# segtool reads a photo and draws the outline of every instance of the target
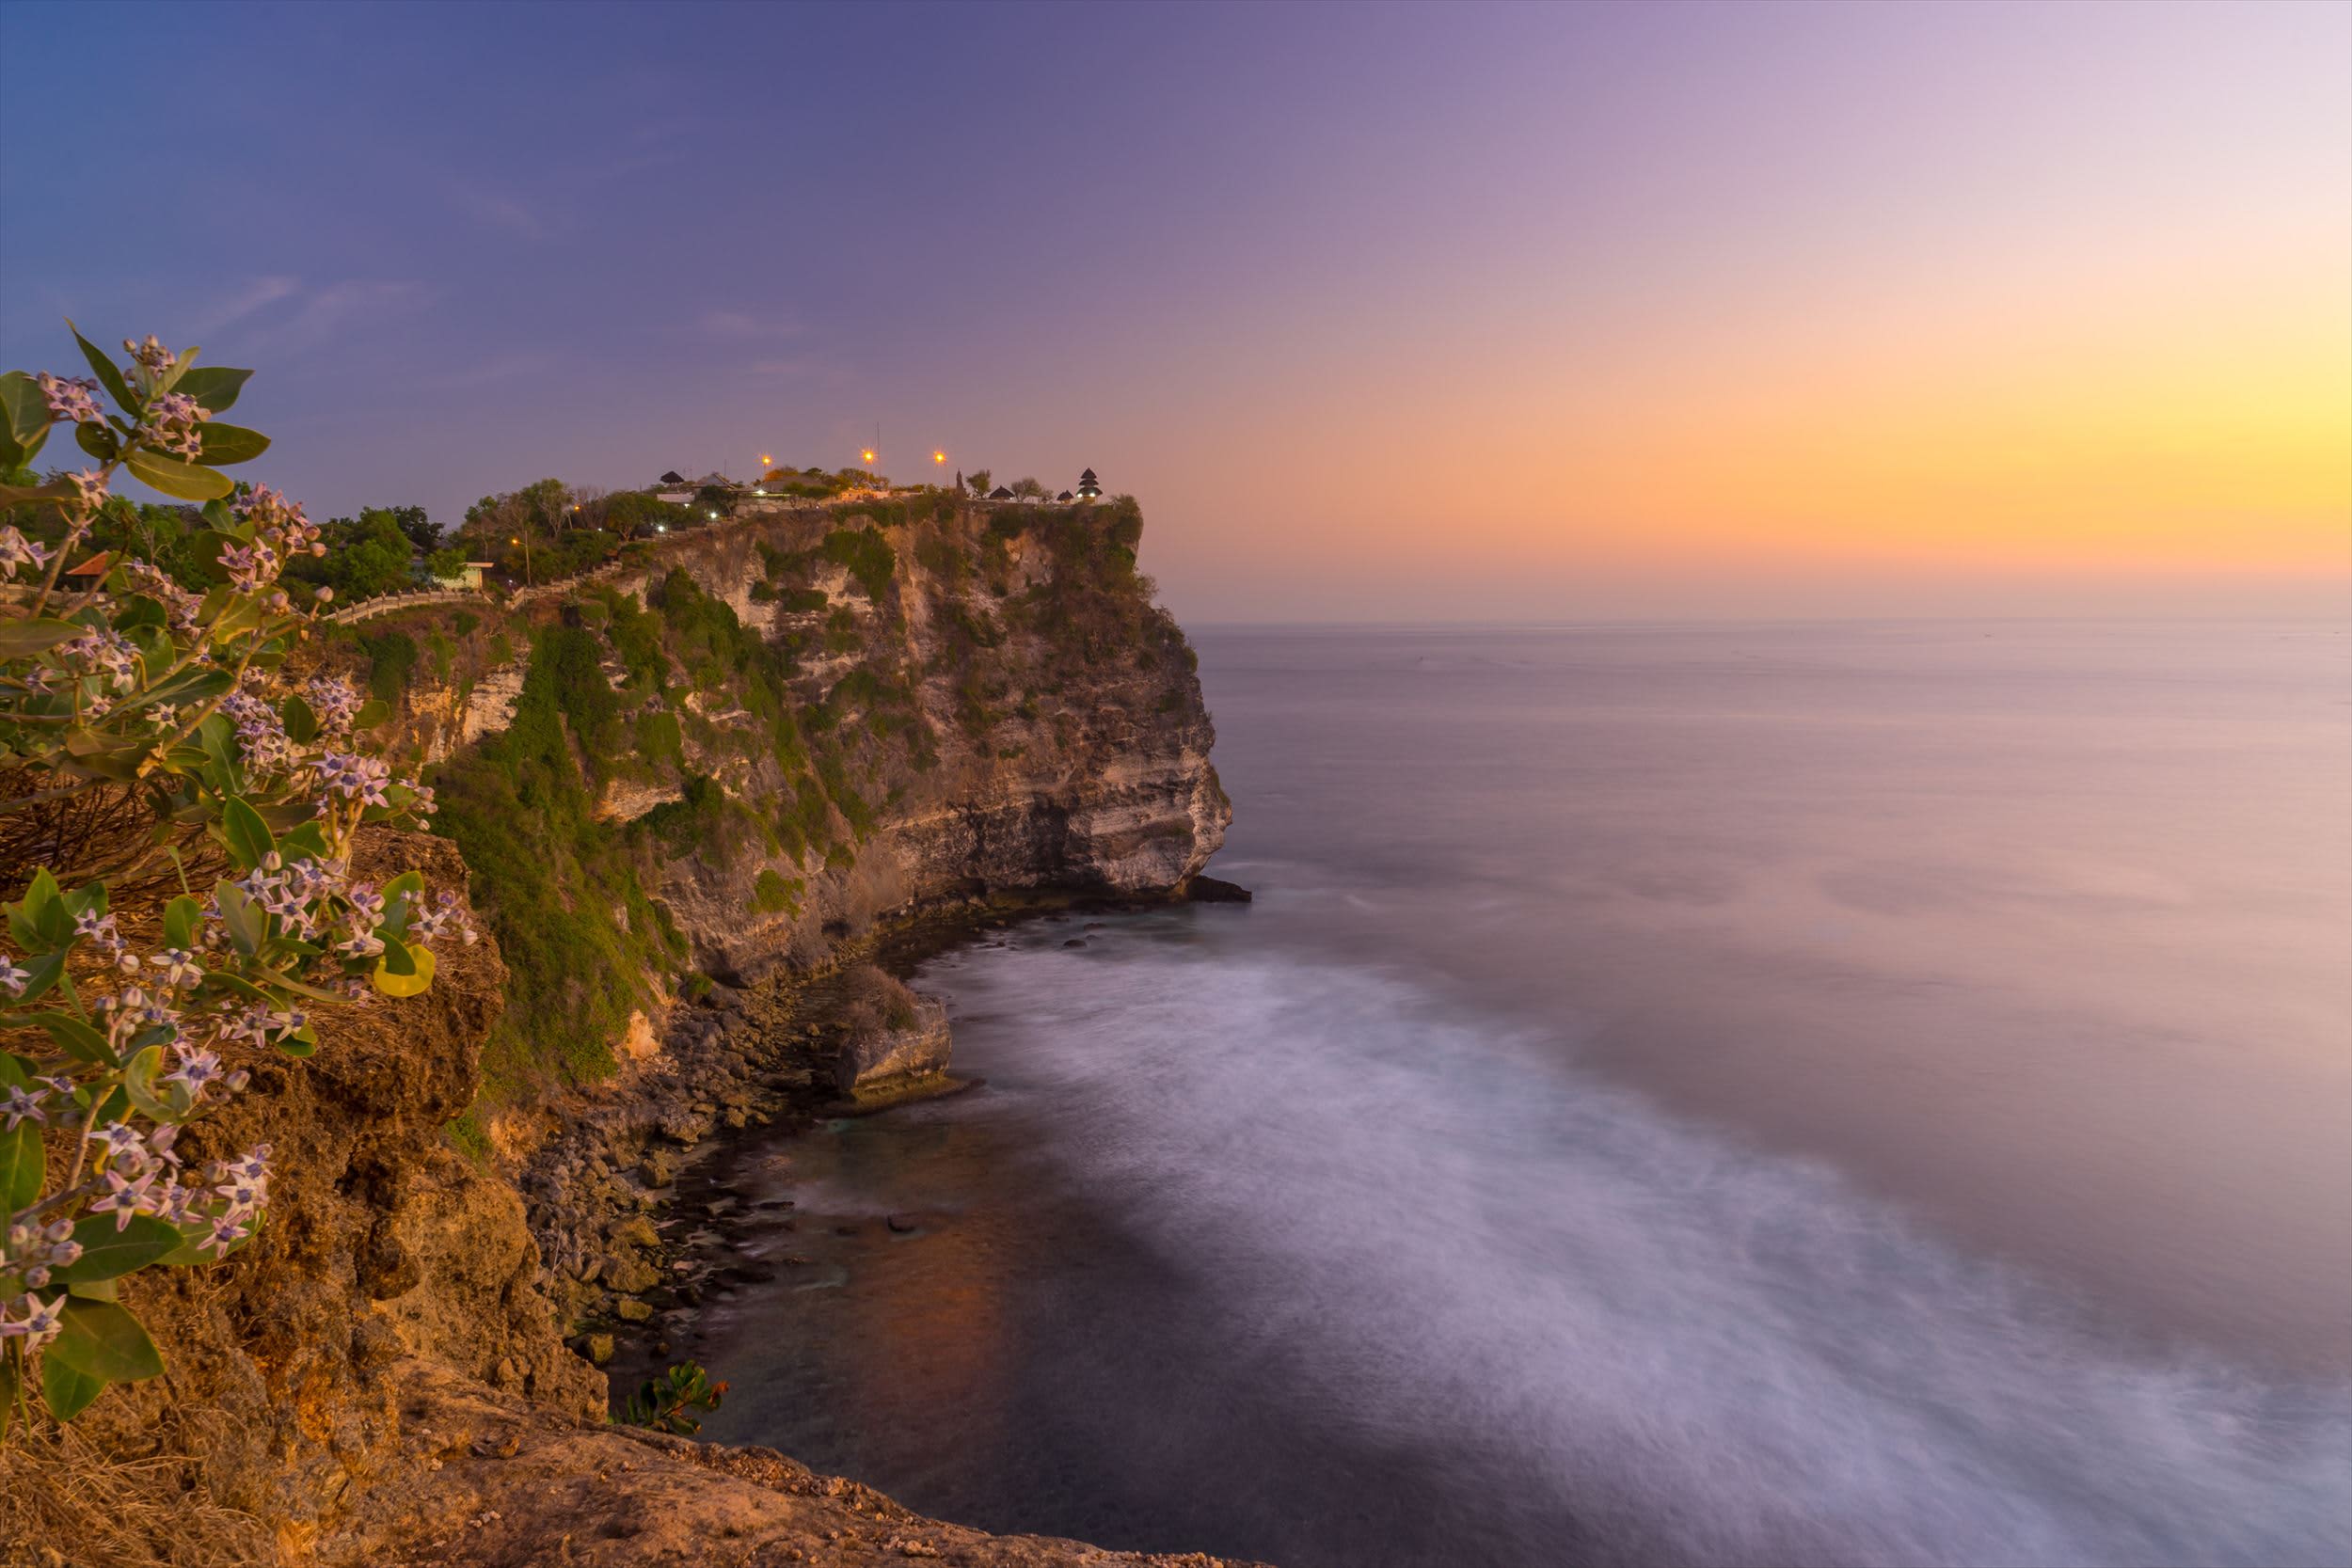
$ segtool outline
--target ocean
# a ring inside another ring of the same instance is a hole
[[[1213,872],[1255,889],[1257,902],[1033,922],[930,961],[915,984],[948,1000],[973,1093],[740,1150],[739,1183],[798,1207],[751,1248],[801,1261],[710,1309],[703,1360],[734,1389],[706,1434],[768,1444],[958,1522],[1152,1550],[1206,1550],[1308,1568],[1472,1564],[2320,1564],[2352,1562],[2352,627],[2341,625],[1917,624],[1488,629],[1220,629],[1196,636],[1235,826]]]

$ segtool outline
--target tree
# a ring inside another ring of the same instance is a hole
[[[977,496],[985,496],[993,486],[993,475],[990,469],[979,469],[970,474],[966,482],[973,493]]]
[[[1042,483],[1033,477],[1024,477],[1012,483],[1009,487],[1014,496],[1025,499],[1043,499],[1049,493]]]
[[[428,554],[441,546],[442,529],[431,520],[422,507],[411,505],[385,509],[418,552]]]

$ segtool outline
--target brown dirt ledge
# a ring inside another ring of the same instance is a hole
[[[1217,1565],[1210,1557],[1124,1554],[1042,1537],[999,1537],[920,1518],[859,1483],[819,1476],[769,1449],[700,1444],[604,1425],[605,1377],[564,1344],[516,1187],[451,1148],[441,1129],[474,1098],[480,1045],[501,1003],[504,970],[490,942],[446,950],[434,989],[412,1002],[338,1009],[310,1061],[256,1060],[252,1088],[183,1138],[194,1160],[270,1139],[276,1149],[270,1224],[226,1264],[140,1275],[123,1292],[165,1350],[166,1377],[108,1390],[71,1429],[15,1430],[0,1455],[0,1563],[172,1568],[575,1564],[844,1565],[925,1561],[977,1565]],[[454,846],[421,834],[384,834],[362,859],[376,876],[415,864],[435,888],[467,885]]]

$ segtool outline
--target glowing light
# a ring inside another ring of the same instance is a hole
[[[876,454],[873,450],[867,449],[861,451],[862,461],[870,464],[875,460]]]
[[[933,460],[935,464],[944,465],[946,460],[946,455],[944,451],[935,451],[933,454]]]

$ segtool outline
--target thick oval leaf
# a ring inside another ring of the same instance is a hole
[[[211,467],[246,462],[268,450],[270,439],[259,432],[225,422],[210,421],[199,425],[200,443],[198,463]]]
[[[281,704],[280,718],[289,737],[298,745],[307,745],[318,735],[321,725],[314,710],[300,694],[289,694]]]
[[[227,845],[242,869],[251,870],[261,866],[276,847],[273,834],[257,811],[241,796],[231,796],[224,802],[222,826]]]
[[[52,1415],[59,1421],[69,1421],[88,1406],[106,1386],[106,1381],[80,1372],[56,1355],[42,1357],[42,1393]]]
[[[26,1119],[10,1132],[0,1132],[0,1214],[11,1213],[31,1204],[39,1196],[45,1173],[45,1155],[38,1123]]]
[[[135,416],[140,412],[141,406],[134,395],[121,372],[109,357],[81,335],[69,317],[68,325],[82,352],[101,383],[125,412]]]
[[[249,958],[257,952],[266,934],[266,917],[244,891],[233,883],[222,881],[215,884],[215,897],[221,911],[224,928],[238,953]]]
[[[175,897],[165,907],[164,923],[167,945],[192,953],[198,947],[200,937],[202,913],[200,904],[191,896],[183,895]]]
[[[215,366],[205,366],[188,370],[179,377],[172,389],[193,399],[213,415],[224,413],[235,404],[243,385],[254,373],[251,370]]]
[[[435,968],[435,958],[429,949],[389,941],[373,976],[375,989],[387,995],[398,998],[419,995],[430,987]],[[395,972],[391,965],[397,957],[406,973]]]
[[[78,624],[56,619],[43,618],[0,621],[0,660],[12,660],[39,654],[82,634],[87,628]]]
[[[9,372],[0,375],[0,425],[21,445],[45,430],[52,420],[51,412],[35,378],[22,372]]]
[[[45,1357],[57,1358],[75,1370],[108,1383],[135,1381],[157,1375],[163,1370],[161,1358],[148,1334],[132,1314],[118,1304],[70,1297],[66,1300],[59,1333],[43,1353]]]
[[[24,990],[14,1000],[19,1005],[29,1005],[47,993],[62,974],[66,954],[62,951],[55,951],[26,961],[25,967],[28,976]]]
[[[164,1063],[161,1043],[149,1044],[133,1054],[123,1069],[122,1087],[135,1108],[154,1122],[174,1123],[183,1119],[193,1105],[193,1097],[183,1083],[162,1081]]]
[[[74,1226],[73,1239],[84,1250],[74,1262],[55,1271],[52,1277],[70,1285],[114,1279],[159,1260],[181,1246],[183,1239],[176,1226],[150,1215],[135,1215],[118,1231],[116,1218],[109,1213],[86,1218]]]
[[[85,422],[77,422],[74,426],[74,439],[84,451],[102,462],[111,462],[119,455],[119,444],[111,429]]]
[[[233,494],[234,482],[215,470],[136,449],[124,456],[124,465],[138,480],[166,494],[188,500],[206,500]]]
[[[104,1037],[88,1024],[69,1015],[45,1011],[23,1022],[42,1028],[62,1050],[80,1060],[110,1068],[116,1065],[114,1055]]]

